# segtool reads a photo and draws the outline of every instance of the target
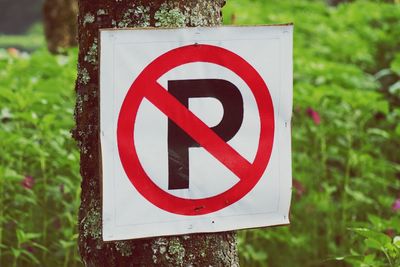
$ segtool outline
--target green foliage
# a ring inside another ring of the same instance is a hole
[[[399,210],[392,206],[400,189],[400,159],[398,150],[400,146],[400,100],[400,38],[400,5],[368,1],[356,1],[329,8],[324,1],[255,0],[243,1],[229,1],[224,11],[225,21],[229,24],[268,24],[294,22],[295,27],[294,46],[294,111],[292,124],[294,193],[292,203],[291,226],[259,230],[244,231],[240,237],[241,263],[245,266],[399,266],[399,250],[394,239],[387,236],[400,235]]]
[[[76,75],[76,64],[77,50],[72,50],[66,55],[54,56],[45,51],[38,51],[31,55],[11,49],[7,52],[0,49],[0,143],[2,152],[0,156],[0,266],[73,266],[79,263],[77,252],[77,226],[76,222],[80,193],[79,185],[78,152],[69,132],[73,125],[74,82]]]
[[[352,255],[347,257],[347,261],[357,266],[372,266],[376,267],[381,266],[400,266],[400,236],[396,236],[392,239],[386,234],[374,231],[367,228],[353,228],[355,229],[350,229],[364,238],[364,253],[360,254],[353,252]],[[377,258],[376,254],[369,251],[376,251],[385,255],[386,257],[385,261],[381,259]]]
[[[43,31],[43,27],[41,23],[37,23],[30,28],[26,34],[22,35],[6,35],[0,34],[0,48],[15,47],[26,50],[31,51],[39,48],[45,46],[45,40]]]
[[[293,163],[294,186],[290,226],[245,231],[241,231],[239,243],[242,266],[399,266],[400,220],[400,194],[400,160],[398,151],[400,146],[400,19],[400,5],[371,1],[355,1],[330,8],[321,0],[269,0],[229,0],[224,12],[226,23],[247,24],[295,23],[294,64]],[[68,51],[66,55],[54,56],[41,50],[30,55],[11,50],[0,50],[0,146],[2,153],[0,157],[0,266],[80,266],[77,250],[77,213],[79,205],[80,185],[78,152],[69,132],[73,126],[74,82],[76,75],[76,49]],[[0,44],[10,42],[4,37],[0,37]]]

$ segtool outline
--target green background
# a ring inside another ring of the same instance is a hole
[[[332,8],[323,1],[255,0],[229,0],[224,10],[225,24],[268,24],[294,22],[294,104],[292,128],[293,154],[293,193],[290,226],[251,230],[239,232],[239,249],[242,266],[400,266],[400,152],[400,81],[400,5],[389,1],[353,1]],[[73,127],[74,87],[76,72],[77,48],[71,48],[62,55],[50,55],[46,50],[41,24],[36,24],[25,35],[0,37],[0,90],[0,266],[81,266],[77,250],[77,217],[80,193],[79,158],[77,146],[71,138],[70,131]]]

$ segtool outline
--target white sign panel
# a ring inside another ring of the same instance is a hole
[[[292,25],[274,26],[165,29],[101,30],[100,77],[100,103],[103,203],[103,239],[107,241],[202,232],[214,232],[274,225],[287,224],[291,194],[291,136],[290,129],[292,106]]]

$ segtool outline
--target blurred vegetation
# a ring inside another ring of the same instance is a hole
[[[229,1],[224,13],[227,24],[266,24],[295,22],[294,49],[294,84],[293,145],[293,162],[294,190],[291,215],[292,224],[288,227],[246,231],[241,234],[240,245],[243,266],[400,266],[399,241],[400,229],[399,206],[395,199],[400,198],[400,106],[399,58],[400,54],[400,5],[370,1],[356,1],[329,8],[323,1],[254,1]]]
[[[32,51],[39,48],[43,48],[45,45],[45,38],[43,34],[43,27],[42,23],[36,23],[28,30],[26,34],[20,35],[10,35],[0,34],[0,48],[7,48],[11,47],[26,51]]]
[[[79,206],[80,187],[79,164],[79,155],[69,131],[73,127],[74,85],[76,70],[77,49],[70,50],[67,55],[53,56],[43,49],[30,55],[13,49],[0,50],[0,145],[2,153],[0,157],[0,266],[74,266],[80,261],[77,252],[77,213]]]
[[[331,8],[322,0],[297,1],[280,0],[229,0],[224,10],[225,23],[239,25],[295,22],[294,57],[293,171],[293,195],[290,226],[240,231],[239,245],[242,266],[400,266],[400,81],[400,5],[381,1],[354,1]],[[80,184],[78,152],[69,132],[73,128],[74,82],[76,75],[77,49],[68,50],[65,55],[52,56],[46,51],[41,30],[16,42],[12,37],[0,36],[0,47],[41,47],[31,55],[13,48],[0,49],[0,147],[3,152],[0,156],[0,266],[81,266],[76,248],[77,230],[76,221],[79,204]],[[35,46],[32,37],[40,41]]]

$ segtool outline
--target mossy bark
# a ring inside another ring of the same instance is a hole
[[[226,2],[222,0],[193,0],[181,1],[149,0],[145,1],[119,0],[79,0],[79,52],[78,75],[76,86],[77,99],[75,112],[76,120],[76,127],[73,132],[73,136],[77,140],[81,153],[81,164],[82,186],[81,205],[79,213],[79,246],[81,257],[86,266],[100,267],[107,266],[239,266],[238,262],[235,233],[231,232],[212,234],[201,234],[112,242],[103,243],[101,235],[101,210],[100,175],[101,163],[99,157],[99,113],[98,38],[98,28],[162,26],[209,26],[221,24],[221,8]]]
[[[44,30],[48,48],[50,52],[55,53],[61,52],[65,48],[71,47],[77,45],[77,24],[78,4],[78,0],[45,0],[43,6],[43,14]]]

